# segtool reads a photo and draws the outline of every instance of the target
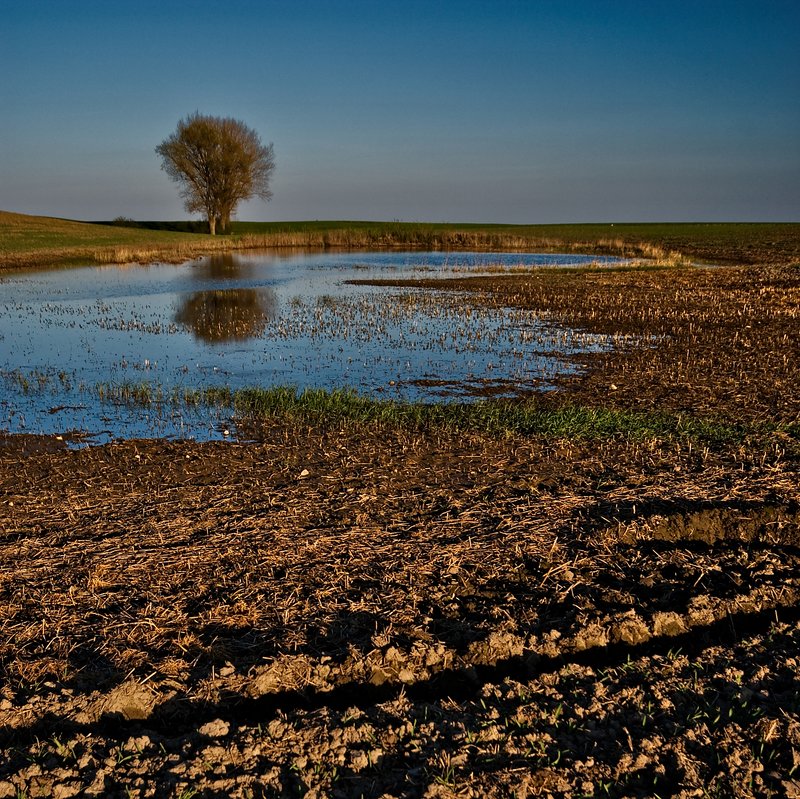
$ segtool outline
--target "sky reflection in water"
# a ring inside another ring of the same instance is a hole
[[[580,263],[598,259],[571,255],[436,253],[305,253],[299,254],[223,254],[180,265],[134,265],[11,273],[0,277],[0,429],[12,432],[63,433],[74,430],[89,432],[101,440],[118,437],[163,435],[218,439],[230,421],[211,418],[209,412],[176,407],[143,408],[98,401],[96,385],[149,382],[164,389],[230,386],[346,387],[377,397],[434,401],[471,399],[488,384],[510,394],[521,389],[546,389],[554,377],[574,368],[563,357],[610,346],[605,340],[547,324],[527,312],[473,307],[462,294],[348,285],[352,279],[462,275],[488,269]]]

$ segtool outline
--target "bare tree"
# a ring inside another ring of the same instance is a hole
[[[229,231],[231,218],[239,202],[256,196],[267,201],[272,195],[269,184],[274,166],[273,144],[263,145],[257,133],[238,120],[204,115],[197,112],[179,121],[176,131],[155,148],[162,159],[162,169],[180,185],[180,193],[189,212],[201,212],[207,217],[210,234]]]

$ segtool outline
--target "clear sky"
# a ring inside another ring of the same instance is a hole
[[[598,221],[800,221],[800,1],[786,0],[663,2],[659,0],[493,0],[261,0],[0,0],[0,209],[81,219],[180,219],[189,217],[153,149],[191,112],[237,117],[274,145],[276,160],[272,202],[251,201],[240,208],[239,218],[251,220],[350,219],[532,223]]]

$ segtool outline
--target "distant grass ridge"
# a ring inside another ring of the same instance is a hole
[[[92,223],[0,212],[0,267],[31,267],[53,265],[178,262],[221,251],[299,247],[310,248],[373,249],[398,248],[444,250],[575,252],[679,262],[687,257],[723,261],[758,262],[770,257],[784,262],[800,260],[800,223],[775,224],[605,224],[525,225],[349,221],[276,222],[233,222],[231,235],[213,237],[200,231],[200,222],[140,222],[121,218],[114,222]]]

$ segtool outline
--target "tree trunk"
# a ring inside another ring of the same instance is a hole
[[[216,233],[216,219],[213,215],[209,215],[208,222],[210,235],[214,236]]]

